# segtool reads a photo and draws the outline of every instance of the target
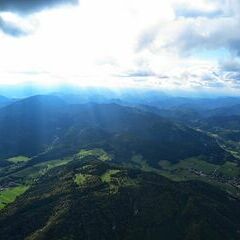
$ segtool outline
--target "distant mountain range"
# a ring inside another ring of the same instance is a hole
[[[4,107],[12,103],[14,100],[8,98],[3,96],[0,96],[0,108]]]
[[[157,167],[159,160],[168,160],[174,162],[187,158],[195,156],[205,156],[207,161],[216,163],[220,163],[232,158],[231,155],[218,146],[214,139],[200,132],[188,127],[176,124],[155,114],[129,107],[112,104],[68,104],[58,97],[52,96],[34,96],[14,103],[4,108],[0,109],[0,157],[6,158],[18,155],[25,155],[31,157],[36,156],[43,152],[47,155],[56,152],[63,154],[73,153],[78,151],[82,146],[96,146],[109,149],[116,152],[116,161],[126,156],[127,151],[130,159],[133,152],[141,153],[151,164]]]

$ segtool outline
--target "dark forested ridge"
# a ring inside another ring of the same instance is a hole
[[[0,230],[2,239],[14,240],[27,239],[50,239],[54,240],[69,239],[87,239],[91,240],[106,239],[137,239],[152,240],[161,238],[166,239],[217,239],[239,239],[240,209],[240,202],[234,198],[230,198],[224,193],[203,183],[197,182],[174,183],[158,175],[137,170],[130,170],[101,162],[91,159],[79,161],[76,160],[64,167],[59,167],[51,171],[13,204],[3,212],[0,218]]]
[[[238,99],[223,99],[219,102],[212,100],[208,102],[204,99],[191,101],[185,98],[175,99],[167,98],[135,102],[131,98],[118,100],[97,98],[95,103],[77,96],[54,94],[52,95],[38,95],[23,99],[15,100],[0,108],[0,239],[15,240],[52,240],[79,239],[88,240],[113,239],[124,240],[129,239],[202,240],[236,240],[240,239],[240,169],[239,165],[240,153],[240,134],[238,108]],[[226,108],[230,109],[228,114],[224,114]]]

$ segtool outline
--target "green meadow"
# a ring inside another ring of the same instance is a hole
[[[13,188],[8,188],[2,191],[0,191],[0,209],[2,209],[8,204],[14,202],[16,198],[24,193],[29,187],[30,186],[26,186],[22,185],[23,186],[11,187]]]
[[[31,158],[24,156],[15,156],[17,157],[13,157],[6,160],[12,163],[16,163],[15,164],[29,161],[30,159],[31,161]]]

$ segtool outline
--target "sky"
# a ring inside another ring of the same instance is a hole
[[[176,89],[215,92],[229,92],[240,93],[240,0],[234,0],[107,0],[37,0],[33,1],[25,0],[0,0],[0,84],[36,83],[51,85],[67,83],[82,86],[100,86],[121,88],[130,87],[172,90]]]

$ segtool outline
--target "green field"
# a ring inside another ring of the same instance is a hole
[[[15,164],[2,169],[2,174],[6,173],[10,173],[1,178],[1,171],[0,174],[0,180],[4,180],[4,178],[10,178],[12,182],[16,185],[20,185],[19,186],[6,188],[1,191],[0,192],[0,209],[3,209],[6,205],[15,201],[16,197],[22,194],[35,182],[42,176],[47,173],[50,169],[67,164],[68,162],[72,161],[73,157],[66,157],[66,158],[49,161],[41,163],[21,169],[20,165]],[[18,163],[30,160],[25,157],[21,156],[20,156],[12,158],[8,160],[15,163]],[[18,170],[19,167],[19,172]]]
[[[94,156],[98,158],[99,160],[104,161],[110,161],[112,160],[112,156],[102,149],[98,148],[94,149],[88,150],[85,149],[82,149],[77,155],[78,158],[81,159],[87,156]]]
[[[30,186],[26,186],[22,185],[23,186],[12,187],[14,188],[8,188],[2,191],[0,191],[0,209],[2,209],[8,204],[14,202],[16,198],[25,192],[29,187]]]
[[[72,157],[67,157],[63,159],[58,159],[45,162],[35,165],[37,167],[42,167],[46,169],[47,170],[49,170],[56,167],[64,165],[70,162],[71,160],[72,162]]]
[[[112,169],[110,170],[109,170],[102,175],[101,178],[102,181],[105,182],[109,183],[110,182],[113,175],[119,172],[120,172],[120,170]]]
[[[229,177],[235,177],[239,176],[240,172],[240,170],[237,164],[232,162],[226,162],[222,165],[218,165],[209,163],[198,158],[188,158],[190,159],[181,160],[179,163],[173,164],[168,161],[160,161],[159,163],[160,167],[164,170],[172,171],[183,170],[189,170],[193,169],[203,173],[201,174],[220,174]]]
[[[80,186],[85,184],[87,181],[87,179],[91,177],[91,175],[83,174],[76,174],[75,177],[75,181],[74,179],[75,183],[76,183]]]
[[[15,156],[17,157],[13,157],[6,160],[12,163],[16,163],[15,164],[29,161],[30,160],[32,159],[25,156]]]
[[[157,169],[150,166],[149,165],[145,159],[144,159],[142,155],[138,154],[136,154],[132,156],[131,160],[131,164],[133,164],[133,165],[138,167],[144,171],[147,171],[159,173],[159,171]]]
[[[63,159],[59,159],[45,162],[37,164],[33,166],[25,168],[12,174],[11,173],[11,177],[16,178],[23,178],[25,183],[30,184],[35,180],[46,173],[51,169],[55,167],[61,166],[66,164],[72,160],[72,158],[65,158]]]

